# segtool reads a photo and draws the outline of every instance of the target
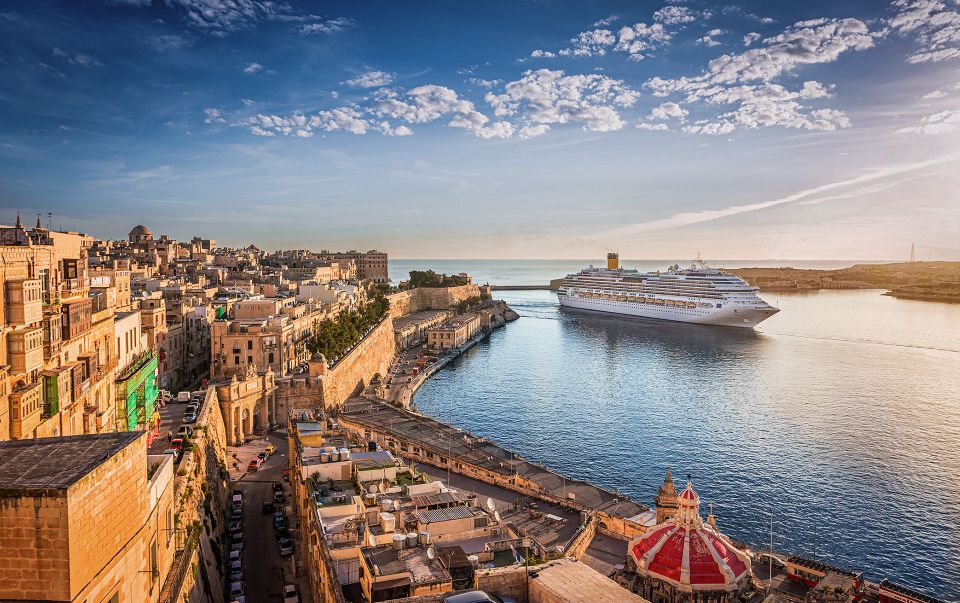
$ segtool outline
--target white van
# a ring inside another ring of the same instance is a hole
[[[177,403],[188,403],[191,399],[191,392],[187,391],[180,391],[177,396]]]

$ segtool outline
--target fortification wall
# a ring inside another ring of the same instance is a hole
[[[369,384],[375,374],[386,375],[396,355],[396,348],[392,318],[388,315],[345,356],[334,366],[319,377],[322,390],[322,405],[327,408],[339,406],[350,397],[358,393]]]
[[[423,287],[392,294],[386,297],[390,304],[390,315],[394,318],[422,310],[442,310],[451,308],[465,300],[480,296],[480,291],[477,285],[470,284],[461,286],[444,288],[427,288]]]
[[[183,567],[170,569],[175,581],[175,571],[180,569],[179,584],[172,584],[169,601],[188,601],[192,603],[224,603],[221,554],[225,533],[224,516],[227,498],[226,429],[214,387],[209,387],[195,427],[196,431],[191,441],[192,449],[187,451],[181,461],[174,481],[178,543],[185,550],[174,565],[183,563]]]

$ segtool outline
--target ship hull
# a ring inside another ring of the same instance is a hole
[[[591,299],[559,295],[559,302],[562,307],[584,310],[588,310],[620,315],[670,321],[722,326],[738,328],[752,328],[779,311],[777,308],[746,308],[729,305],[721,308],[680,308],[601,299]]]

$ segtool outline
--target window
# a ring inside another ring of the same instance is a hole
[[[253,358],[252,356],[248,356],[247,359],[247,363],[249,364],[253,364]]]
[[[239,365],[240,363],[240,356],[235,356],[235,365]]]
[[[248,350],[252,350],[253,348],[253,342],[252,340],[248,340],[247,343],[247,348]]]
[[[154,537],[151,542],[150,549],[150,569],[153,581],[157,580],[159,574],[158,561],[158,555],[156,538]]]
[[[272,352],[271,351],[268,355],[268,361],[270,364],[274,363],[274,353]]]

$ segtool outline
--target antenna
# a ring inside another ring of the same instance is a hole
[[[499,511],[494,511],[494,518],[497,523],[498,523],[501,521],[501,517],[499,513]]]
[[[427,553],[428,559],[433,560],[436,558],[436,553],[434,548],[432,545],[427,548]]]

